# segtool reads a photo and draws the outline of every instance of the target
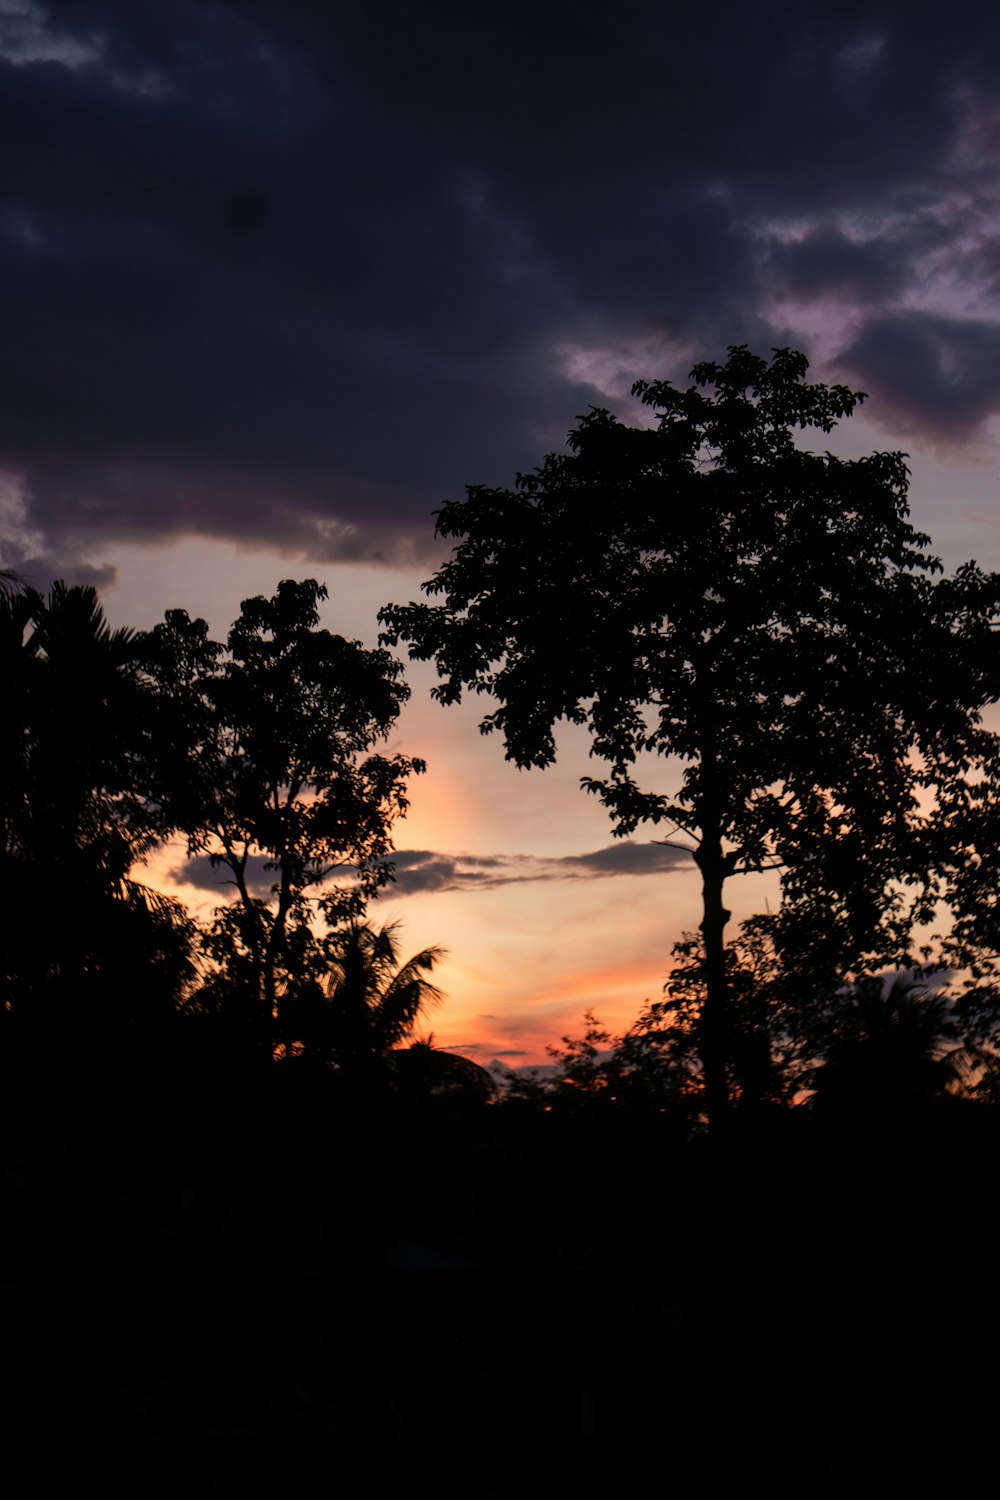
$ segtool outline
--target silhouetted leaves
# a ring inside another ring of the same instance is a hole
[[[907,470],[902,453],[877,453],[851,461],[797,447],[796,428],[828,431],[863,399],[863,393],[806,383],[806,357],[784,348],[765,360],[734,346],[725,364],[699,363],[688,390],[641,380],[634,390],[656,415],[653,428],[633,428],[594,408],[569,435],[569,453],[551,455],[508,490],[476,487],[438,512],[438,535],[458,540],[450,558],[424,588],[443,603],[387,606],[381,613],[387,642],[407,641],[412,658],[437,662],[440,702],[456,703],[466,689],[498,700],[480,729],[502,734],[507,756],[522,767],[551,764],[559,720],[588,726],[594,755],[608,763],[609,773],[582,781],[606,806],[620,836],[646,821],[661,823],[691,852],[703,878],[705,990],[697,1024],[709,1109],[721,1118],[728,1098],[724,883],[732,874],[781,867],[787,903],[830,942],[832,970],[884,949],[944,894],[973,837],[983,858],[986,818],[965,815],[971,783],[992,809],[996,749],[977,712],[997,695],[1000,580],[969,564],[947,580],[906,517]],[[643,764],[669,754],[684,768],[673,797],[642,787]],[[899,890],[907,890],[906,913],[892,911]]]
[[[154,764],[165,819],[186,834],[190,854],[206,854],[232,876],[241,911],[220,916],[213,940],[214,953],[253,992],[264,1035],[269,1035],[287,975],[293,986],[296,933],[302,960],[308,941],[310,913],[322,909],[332,923],[359,914],[367,897],[390,877],[391,825],[407,808],[406,777],[424,768],[419,760],[370,752],[391,728],[408,693],[399,664],[384,650],[369,650],[319,627],[318,605],[327,591],[314,581],[283,581],[273,597],[245,599],[224,647],[210,640],[204,623],[175,610],[144,639],[145,666],[163,707],[161,751]],[[270,901],[254,897],[247,880],[248,861],[262,854],[275,877]],[[339,869],[355,877],[347,888],[324,885]]]
[[[398,945],[399,922],[390,922],[379,927],[355,920],[329,934],[322,942],[322,972],[316,971],[314,985],[299,992],[290,1020],[291,1032],[307,1054],[318,1057],[351,1074],[385,1061],[390,1053],[409,1040],[422,1013],[443,998],[429,976],[444,955],[442,948],[427,948],[401,963]]]
[[[131,631],[110,629],[93,588],[55,584],[47,597],[24,587],[0,595],[0,651],[5,689],[0,772],[1,807],[0,892],[8,935],[1,960],[8,1007],[15,1008],[29,996],[39,1003],[61,990],[67,1004],[80,1011],[86,1001],[109,1006],[116,990],[119,997],[128,964],[146,944],[151,964],[168,933],[176,954],[169,963],[183,971],[186,940],[177,908],[146,893],[131,877],[132,868],[159,840],[162,825],[148,801],[144,767],[154,703],[138,669],[137,640]]]

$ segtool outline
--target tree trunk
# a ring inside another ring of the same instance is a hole
[[[273,919],[271,929],[264,948],[263,963],[263,1023],[267,1034],[269,1056],[273,1059],[278,1041],[285,1042],[286,1052],[290,1057],[290,1044],[282,1026],[283,1018],[277,1014],[276,966],[283,947],[287,912],[282,891],[278,910]]]
[[[264,952],[264,1020],[268,1029],[270,1054],[273,1059],[278,1043],[284,1044],[286,1061],[292,1056],[294,1022],[285,1007],[279,1007],[276,970],[284,949],[289,914],[293,905],[292,888],[287,851],[280,845],[274,856],[280,871],[277,909],[274,915]]]
[[[704,955],[705,993],[700,1020],[699,1049],[702,1063],[706,1110],[712,1135],[724,1133],[730,1116],[727,1069],[728,1053],[728,1004],[724,933],[730,916],[723,903],[724,882],[732,867],[723,847],[723,799],[720,794],[717,716],[713,708],[711,663],[699,673],[699,688],[704,689],[699,704],[698,722],[701,747],[700,794],[696,805],[699,845],[695,858],[702,877],[703,915],[701,925]]]
[[[247,886],[245,872],[247,853],[241,858],[227,847],[226,865],[233,873],[242,904],[249,920],[248,937],[251,953],[254,993],[252,999],[254,1010],[250,1019],[255,1040],[259,1039],[264,1049],[273,1051],[273,1021],[271,1015],[273,1008],[273,977],[269,982],[269,972],[274,966],[269,962],[270,938],[263,931],[263,921]]]
[[[724,1131],[729,1115],[729,1090],[727,1076],[727,1047],[728,1015],[724,931],[730,916],[723,903],[723,890],[727,868],[717,823],[703,829],[703,837],[696,858],[702,877],[703,915],[701,926],[704,948],[705,994],[700,1021],[699,1047],[703,1070],[706,1107],[711,1131],[716,1134]]]

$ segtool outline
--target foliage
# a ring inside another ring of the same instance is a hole
[[[185,973],[188,934],[176,905],[150,892],[130,875],[134,865],[158,843],[162,828],[144,793],[143,762],[153,703],[138,668],[137,640],[131,631],[110,629],[94,589],[55,583],[47,596],[22,586],[0,591],[0,664],[6,689],[0,740],[0,889],[9,935],[4,945],[3,976],[9,1004],[60,984],[96,996],[124,984],[124,954],[135,964],[142,951],[154,968],[168,964]]]
[[[781,868],[787,903],[830,936],[829,964],[852,962],[892,945],[913,914],[893,909],[893,890],[929,911],[955,867],[956,840],[974,835],[966,788],[979,779],[983,804],[992,807],[995,748],[977,715],[997,691],[995,638],[1000,582],[970,563],[947,579],[906,516],[907,469],[901,453],[875,453],[854,462],[797,447],[795,429],[828,431],[863,399],[863,393],[806,382],[807,359],[784,348],[767,361],[734,346],[725,364],[698,364],[689,389],[640,380],[634,391],[657,415],[652,428],[630,427],[593,408],[569,435],[569,453],[550,456],[508,490],[476,486],[438,512],[437,534],[457,539],[451,558],[423,588],[444,602],[386,606],[381,615],[388,644],[407,641],[411,658],[437,661],[440,702],[457,703],[466,689],[499,701],[479,727],[503,736],[507,756],[524,768],[553,762],[559,721],[588,726],[593,755],[608,763],[608,775],[583,778],[624,836],[645,820],[663,824],[692,854],[703,878],[705,987],[697,1026],[710,1111],[721,1119],[728,1101],[724,883],[734,873]],[[639,785],[648,757],[677,757],[684,768],[676,795],[667,796]]]
[[[407,807],[406,778],[424,768],[421,760],[370,752],[388,734],[408,694],[399,663],[384,650],[369,650],[319,627],[318,605],[327,591],[313,580],[281,582],[274,597],[245,599],[224,647],[209,638],[206,623],[175,610],[143,640],[145,670],[160,703],[154,772],[163,820],[186,833],[189,855],[206,855],[230,874],[238,892],[239,911],[220,915],[212,936],[212,951],[251,994],[267,1034],[297,958],[306,956],[310,916],[320,910],[331,924],[359,913],[368,897],[390,878],[391,827]],[[274,880],[267,900],[254,889],[251,862],[260,859]],[[353,876],[348,886],[325,884],[338,869]]]
[[[728,1004],[724,1045],[729,1097],[741,1111],[791,1103],[800,1090],[814,1054],[813,1036],[804,1019],[812,1013],[816,995],[825,993],[822,978],[814,972],[791,972],[775,951],[767,919],[755,918],[743,923],[725,953]],[[701,1078],[702,1062],[698,1048],[698,1019],[704,1006],[707,972],[702,935],[688,933],[673,948],[675,963],[664,986],[665,999],[648,1007],[648,1018],[641,1019],[638,1034],[661,1049],[693,1084]]]
[[[326,974],[321,987],[301,989],[289,1024],[305,1053],[333,1062],[343,1071],[355,1072],[386,1056],[409,1040],[424,1010],[440,1002],[442,995],[429,976],[445,954],[440,947],[428,947],[401,963],[398,942],[399,922],[389,922],[379,927],[355,920],[327,935],[322,946]]]
[[[494,1101],[497,1093],[496,1083],[488,1070],[465,1056],[436,1047],[432,1033],[392,1051],[387,1059],[392,1073],[399,1086],[425,1098],[433,1098],[453,1103],[481,1104]]]
[[[507,1092],[516,1097],[542,1098],[561,1107],[599,1101],[635,1110],[681,1109],[696,1117],[703,1105],[702,1063],[698,1043],[698,1021],[704,1002],[706,970],[701,934],[686,934],[673,947],[674,964],[664,985],[664,999],[645,1002],[633,1024],[621,1035],[610,1034],[590,1009],[584,1013],[581,1037],[564,1036],[562,1048],[549,1047],[550,1070],[510,1076]],[[744,1111],[765,1106],[788,1105],[809,1081],[816,1062],[816,1031],[803,1023],[807,991],[785,973],[771,944],[766,921],[750,919],[726,950],[727,980],[731,1001],[726,1051],[728,1089],[735,1106]]]
[[[12,568],[0,568],[0,594],[9,595],[24,591],[28,585],[22,575]]]
[[[3,844],[6,853],[43,851],[50,861],[86,860],[112,887],[121,881],[136,860],[156,842],[145,811],[137,774],[142,734],[149,717],[149,704],[136,670],[136,639],[131,631],[110,629],[94,589],[55,583],[47,598],[30,589],[0,596],[0,636],[5,686],[3,749]]]
[[[973,1092],[992,1059],[988,1050],[970,1041],[947,988],[948,975],[934,965],[888,975],[865,975],[840,989],[836,1009],[826,1014],[826,1037],[821,1039],[822,1060],[812,1074],[815,1107],[846,1112],[899,1116],[902,1111],[949,1094]]]
[[[581,1036],[564,1035],[561,1047],[548,1046],[549,1065],[507,1071],[503,1079],[503,1097],[508,1101],[538,1105],[566,1114],[592,1113],[597,1110],[640,1115],[670,1111],[688,1113],[695,1094],[691,1081],[696,1071],[691,1032],[669,1024],[663,1004],[646,1004],[631,1029],[618,1037],[608,1031],[591,1008],[584,1012]]]
[[[807,954],[797,968],[771,944],[771,919],[757,916],[744,923],[725,953],[730,997],[727,1086],[738,1115],[805,1104],[823,1116],[852,1117],[871,1124],[905,1118],[908,1111],[948,1096],[995,1102],[1000,1095],[1000,1025],[992,992],[979,995],[936,962],[894,971],[845,978],[818,974]],[[664,985],[664,999],[645,1003],[631,1027],[616,1037],[587,1009],[581,1035],[563,1037],[561,1047],[548,1047],[549,1067],[507,1073],[504,1097],[572,1114],[610,1108],[633,1115],[673,1112],[694,1127],[705,1116],[697,1024],[704,1003],[705,963],[701,935],[688,933],[673,947],[675,962]]]

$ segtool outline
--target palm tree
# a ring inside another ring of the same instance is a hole
[[[885,1112],[922,1104],[968,1087],[981,1070],[986,1053],[965,1041],[938,970],[918,969],[898,972],[888,986],[882,976],[863,976],[845,991],[846,1004],[837,1031],[825,1050],[825,1061],[814,1072],[816,1104],[854,1111],[860,1108]]]
[[[106,886],[117,890],[134,862],[156,842],[133,784],[143,729],[143,697],[134,672],[136,641],[132,630],[110,628],[94,588],[55,582],[47,599],[30,594],[32,632],[25,644],[39,667],[30,700],[31,721],[27,741],[30,807],[35,847],[66,876],[69,866],[87,865]]]
[[[5,691],[5,712],[0,740],[0,889],[9,929],[0,974],[10,993],[28,992],[59,978],[79,996],[97,989],[97,950],[121,947],[126,907],[135,918],[130,933],[165,918],[165,903],[130,878],[133,865],[158,842],[157,813],[143,796],[139,773],[146,732],[146,701],[136,676],[134,633],[110,628],[94,588],[55,582],[47,597],[8,574],[0,591],[0,655]]]
[[[424,1009],[441,1002],[443,995],[428,977],[446,951],[439,947],[428,947],[401,964],[398,943],[399,921],[388,922],[380,927],[354,920],[327,939],[327,977],[319,994],[314,986],[296,1004],[303,1052],[335,1063],[342,1071],[359,1071],[386,1057],[411,1038],[416,1024]]]
[[[497,1083],[487,1069],[462,1055],[438,1048],[432,1033],[411,1042],[408,1046],[394,1049],[389,1058],[394,1076],[401,1085],[423,1096],[432,1096],[458,1103],[467,1102],[474,1104],[493,1101],[497,1095]]]

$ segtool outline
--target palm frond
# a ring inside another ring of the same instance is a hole
[[[345,927],[332,943],[329,973],[325,985],[325,995],[335,1014],[335,1027],[352,1047],[383,1056],[406,1040],[424,1009],[442,1002],[443,994],[427,977],[444,956],[445,949],[431,946],[399,964],[398,921],[391,921],[378,928],[358,921]]]
[[[118,881],[117,898],[134,907],[143,906],[150,914],[182,916],[186,914],[186,909],[182,901],[128,877],[123,877]]]
[[[27,586],[25,578],[13,568],[0,568],[0,595],[16,594],[25,590]]]

